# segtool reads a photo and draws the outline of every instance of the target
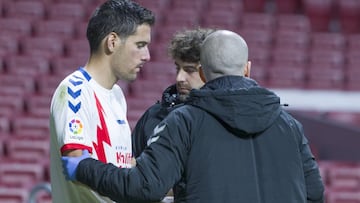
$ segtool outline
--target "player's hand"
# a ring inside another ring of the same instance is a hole
[[[63,172],[67,180],[70,180],[75,181],[76,179],[76,173],[78,165],[83,159],[90,158],[90,155],[88,151],[87,150],[83,150],[82,152],[82,156],[75,157],[63,156],[62,155],[62,160]]]

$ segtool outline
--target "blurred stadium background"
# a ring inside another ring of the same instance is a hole
[[[302,123],[320,167],[326,186],[327,203],[360,203],[360,66],[360,0],[135,0],[156,12],[157,19],[150,48],[152,59],[142,70],[138,79],[130,84],[119,82],[127,96],[128,106],[128,118],[132,128],[146,108],[158,100],[164,88],[175,81],[175,67],[167,55],[166,47],[171,37],[176,31],[199,26],[233,30],[243,36],[248,43],[252,65],[252,77],[258,81],[260,85],[268,87],[279,93],[282,103],[289,104],[288,110]],[[85,34],[88,19],[92,11],[105,0],[0,0],[0,202],[9,203],[39,202],[44,203],[51,202],[49,183],[49,132],[48,125],[49,107],[52,93],[63,77],[85,63],[89,53],[88,46]]]

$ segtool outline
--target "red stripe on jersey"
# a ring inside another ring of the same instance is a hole
[[[92,148],[88,146],[80,144],[74,143],[70,143],[63,145],[60,150],[62,154],[66,151],[71,150],[80,150],[78,149],[82,150],[86,149],[91,155],[92,151]]]
[[[110,145],[111,147],[110,139],[107,127],[104,116],[105,113],[95,93],[94,94],[96,102],[96,105],[99,116],[100,121],[100,125],[97,126],[97,143],[93,142],[93,145],[97,154],[99,160],[105,163],[107,163],[107,161],[104,146],[104,142]]]

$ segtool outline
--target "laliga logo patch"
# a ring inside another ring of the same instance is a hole
[[[83,125],[80,119],[74,119],[76,118],[72,119],[69,123],[69,128],[70,132],[71,132],[75,135],[80,135],[82,133],[83,129]]]

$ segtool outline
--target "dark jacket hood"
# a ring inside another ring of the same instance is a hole
[[[210,114],[220,121],[229,130],[240,136],[246,136],[255,134],[263,131],[271,125],[279,115],[281,110],[280,102],[280,98],[270,91],[261,87],[253,80],[245,77],[237,76],[224,76],[208,82],[199,90],[192,90],[189,102],[189,104],[202,109]]]

